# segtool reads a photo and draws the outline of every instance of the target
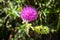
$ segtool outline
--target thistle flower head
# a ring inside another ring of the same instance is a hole
[[[22,8],[21,15],[21,19],[24,21],[25,20],[29,22],[34,21],[36,18],[37,20],[37,13],[36,9],[30,6],[26,6]]]

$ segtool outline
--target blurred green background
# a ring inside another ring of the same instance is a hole
[[[59,39],[60,33],[60,0],[0,0],[0,40],[59,40],[60,38]],[[36,8],[37,12],[38,12],[38,16],[37,20],[33,21],[34,22],[30,22],[28,23],[29,22],[23,23],[19,15],[19,11],[20,13],[23,7],[23,6],[27,6],[25,5],[30,5],[35,8]]]

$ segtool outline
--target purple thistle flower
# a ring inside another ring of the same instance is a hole
[[[24,21],[25,20],[29,22],[36,20],[38,15],[37,16],[37,12],[36,9],[30,6],[27,6],[23,7],[23,8],[21,12],[21,19]]]

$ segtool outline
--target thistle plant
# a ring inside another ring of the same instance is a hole
[[[23,7],[20,15],[22,20],[24,21],[25,20],[29,22],[36,20],[38,15],[36,9],[31,6],[26,6],[24,7]]]

